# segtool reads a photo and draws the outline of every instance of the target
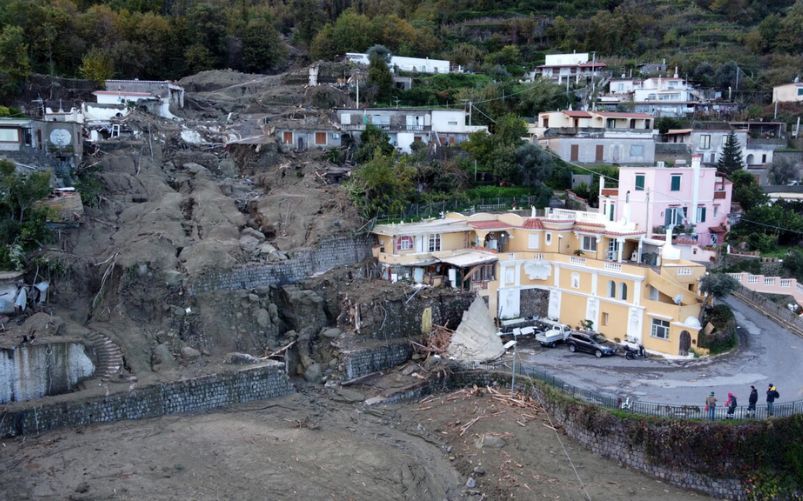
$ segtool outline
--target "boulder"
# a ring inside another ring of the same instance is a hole
[[[250,236],[256,239],[261,243],[265,241],[265,235],[261,232],[253,228],[245,227],[241,232],[241,236]]]
[[[244,251],[248,253],[253,253],[257,251],[259,247],[260,241],[256,238],[251,235],[242,235],[239,240],[240,248]]]
[[[167,343],[160,343],[152,350],[152,366],[159,366],[163,368],[172,368],[176,366],[176,363],[174,358]]]
[[[270,316],[268,310],[264,309],[265,308],[261,308],[256,311],[256,320],[258,325],[262,328],[267,328],[270,324]]]
[[[343,333],[340,329],[336,328],[326,328],[320,333],[323,337],[331,339],[335,339],[341,336]]]
[[[225,355],[225,362],[231,364],[255,364],[260,362],[260,359],[252,355],[246,353],[232,352]]]
[[[201,352],[193,347],[186,346],[181,349],[181,353],[182,357],[188,360],[198,359],[201,355]]]
[[[479,436],[475,441],[475,446],[479,449],[486,448],[503,448],[506,444],[504,439],[496,435],[486,433]]]
[[[326,314],[324,309],[325,305],[324,299],[314,291],[301,289],[294,285],[285,285],[280,290],[279,298],[282,314],[287,323],[289,328],[298,331],[305,329],[309,329],[317,333],[327,324]]]
[[[307,367],[304,373],[304,379],[308,382],[312,383],[316,383],[321,381],[322,373],[320,365],[316,363],[313,363]]]

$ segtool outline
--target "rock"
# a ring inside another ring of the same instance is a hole
[[[314,383],[320,382],[322,375],[320,364],[314,363],[307,367],[304,373],[304,378],[307,382]]]
[[[176,363],[174,358],[167,343],[160,343],[152,350],[152,364],[161,366],[163,368],[172,368],[176,366]]]
[[[491,448],[503,448],[506,444],[505,440],[498,436],[486,433],[483,434],[475,440],[475,445],[479,450],[486,447]]]
[[[270,316],[268,311],[263,308],[259,308],[256,313],[256,320],[258,325],[263,328],[267,328],[270,324]]]
[[[181,272],[174,270],[170,270],[164,272],[163,276],[165,283],[168,287],[177,287],[181,285],[183,280],[183,275]]]
[[[186,313],[185,309],[181,307],[177,306],[176,306],[172,308],[173,315],[180,318],[184,317]]]
[[[268,306],[268,311],[270,315],[271,321],[274,324],[278,324],[279,317],[278,312],[278,308],[276,304],[272,303],[271,302]]]
[[[81,494],[85,493],[89,491],[90,487],[88,483],[84,481],[85,482],[80,482],[77,486],[75,490],[76,493],[80,493]]]
[[[322,331],[321,334],[323,337],[331,339],[335,339],[341,336],[343,333],[340,329],[336,328],[327,328]]]
[[[465,485],[467,489],[472,489],[476,487],[476,481],[473,477],[469,477]]]
[[[201,357],[201,352],[193,347],[186,346],[181,349],[181,353],[182,357],[186,359],[191,360]]]
[[[485,475],[486,471],[480,464],[473,469],[473,474],[477,476],[480,476]]]
[[[252,253],[256,252],[259,246],[260,241],[254,237],[250,235],[242,235],[239,240],[239,244],[242,250],[248,253]]]
[[[257,357],[246,353],[234,352],[226,354],[225,359],[226,363],[233,364],[253,364],[261,362]]]
[[[264,243],[261,243],[258,250],[260,254],[267,255],[271,255],[277,253],[277,248],[271,244],[266,242],[262,242]]]
[[[249,293],[248,296],[248,300],[252,302],[259,302],[260,299],[258,295],[251,293]]]
[[[315,332],[319,332],[327,323],[327,317],[324,309],[325,303],[322,297],[315,292],[310,290],[303,290],[294,285],[286,285],[280,288],[279,300],[284,319],[286,320],[289,328],[298,331],[308,328]]]
[[[190,173],[195,175],[202,174],[208,175],[209,173],[208,169],[202,165],[194,162],[183,163],[182,168]]]
[[[235,163],[233,160],[227,158],[220,161],[218,168],[221,175],[225,177],[236,177],[239,173],[239,172]]]
[[[63,335],[65,330],[65,324],[64,320],[57,316],[52,316],[43,312],[39,312],[34,314],[25,321],[23,329],[25,334],[29,337],[35,336],[42,337]]]
[[[260,243],[264,242],[266,238],[263,233],[255,229],[249,227],[245,227],[241,232],[241,237],[246,236],[250,236],[256,239]]]
[[[301,353],[300,357],[300,361],[302,366],[306,369],[316,363],[309,355]]]

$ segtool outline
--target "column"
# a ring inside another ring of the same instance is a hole
[[[624,239],[620,238],[616,238],[617,246],[617,262],[620,263],[622,262],[622,258],[624,243]]]

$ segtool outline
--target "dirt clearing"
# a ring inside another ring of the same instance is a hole
[[[0,447],[0,479],[5,499],[436,499],[587,499],[544,413],[504,403],[485,392],[479,397],[464,391],[430,397],[420,402],[380,408],[364,407],[360,390],[317,390],[204,415],[179,416],[58,431],[39,436],[7,440]],[[688,493],[626,469],[591,454],[563,434],[561,438],[591,499],[703,499],[700,495]],[[466,488],[470,477],[477,485]]]

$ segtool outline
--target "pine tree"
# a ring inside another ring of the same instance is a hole
[[[742,155],[741,147],[739,144],[734,131],[731,131],[727,137],[720,157],[717,166],[718,171],[729,175],[741,170],[744,166]]]

